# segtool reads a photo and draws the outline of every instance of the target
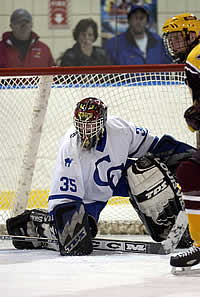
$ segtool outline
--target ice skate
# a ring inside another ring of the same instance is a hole
[[[196,272],[200,273],[200,269],[192,269],[192,267],[200,263],[200,247],[193,246],[186,251],[170,257],[170,264],[172,267],[171,273],[175,275],[180,274],[187,274]]]

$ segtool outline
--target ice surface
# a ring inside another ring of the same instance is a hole
[[[44,250],[25,251],[17,250],[12,246],[11,241],[0,241],[0,296],[5,297],[107,297],[153,297],[157,296],[162,297],[200,297],[199,280],[200,275],[175,276],[170,273],[171,269],[169,263],[170,254],[166,256],[152,255],[130,254],[103,253],[95,250],[91,256],[75,257],[62,257],[57,252]],[[131,237],[132,240],[137,240],[142,238],[135,237]],[[143,239],[148,240],[143,235]]]

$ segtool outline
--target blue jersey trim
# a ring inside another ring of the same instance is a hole
[[[159,140],[160,139],[156,136],[149,149],[147,150],[150,152],[152,152],[152,150],[155,146]]]
[[[78,201],[82,201],[82,198],[75,196],[69,195],[63,194],[65,195],[50,195],[48,199],[48,201],[52,200],[61,199],[69,199]]]

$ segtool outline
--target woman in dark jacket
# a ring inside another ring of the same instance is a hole
[[[96,40],[98,36],[98,30],[97,25],[95,21],[91,19],[81,19],[76,26],[73,32],[73,37],[76,42],[72,48],[67,49],[64,53],[58,60],[58,66],[84,66],[105,65],[110,65],[110,62],[103,48],[92,45]]]

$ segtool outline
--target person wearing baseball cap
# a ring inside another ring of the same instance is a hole
[[[27,10],[23,9],[16,9],[12,14],[10,18],[10,23],[13,24],[17,24],[24,21],[32,23],[32,16]]]
[[[149,7],[145,4],[141,5],[137,4],[135,4],[131,6],[128,11],[127,16],[128,20],[130,19],[131,15],[135,13],[138,10],[142,12],[147,15],[148,23],[150,19],[150,11]]]
[[[127,31],[120,34],[112,38],[105,42],[104,47],[112,63],[112,64],[123,65],[158,64],[166,64],[171,63],[171,59],[167,56],[162,41],[161,37],[157,34],[149,30],[149,25],[151,18],[150,7],[146,4],[141,5],[137,4],[133,4],[130,8],[127,13],[128,25]]]
[[[3,33],[2,40],[0,43],[0,67],[3,68],[28,67],[46,67],[55,66],[55,62],[53,58],[50,50],[48,46],[39,40],[39,36],[34,32],[32,30],[33,24],[32,19],[32,15],[25,9],[19,8],[14,11],[11,15],[10,20],[10,27],[12,31],[7,32]]]

